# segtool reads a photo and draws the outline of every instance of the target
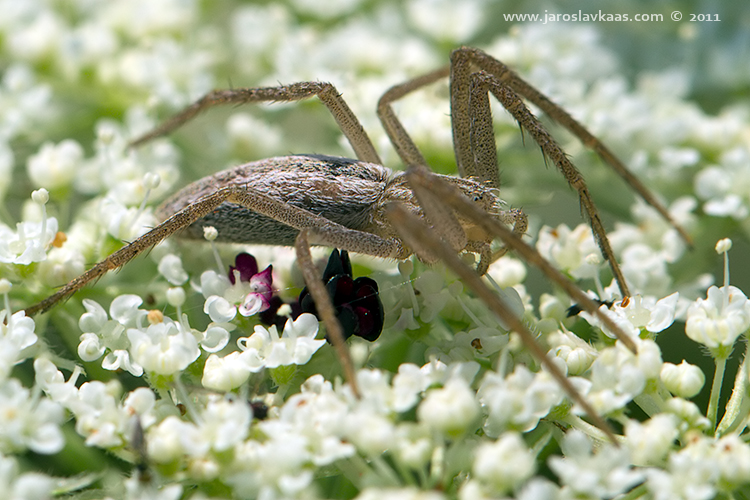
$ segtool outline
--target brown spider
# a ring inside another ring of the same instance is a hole
[[[634,351],[636,345],[584,294],[520,238],[526,231],[527,217],[519,210],[501,210],[498,196],[499,178],[489,99],[491,93],[540,146],[545,157],[552,161],[577,193],[602,253],[610,266],[623,297],[629,296],[627,285],[614,256],[599,215],[581,174],[520,98],[526,98],[575,135],[600,156],[688,239],[684,231],[673,222],[666,210],[600,141],[569,115],[500,62],[477,48],[461,47],[451,54],[451,65],[390,88],[380,99],[376,112],[398,154],[408,168],[406,172],[396,172],[384,167],[368,136],[337,90],[330,83],[306,82],[263,88],[215,90],[130,144],[135,147],[174,130],[204,110],[216,105],[274,101],[295,101],[317,96],[328,108],[354,150],[357,159],[312,155],[278,157],[249,163],[200,179],[173,195],[156,210],[163,222],[105,259],[43,301],[26,309],[28,315],[45,311],[110,270],[121,267],[137,255],[180,230],[183,238],[202,238],[204,225],[217,228],[219,241],[295,246],[307,285],[339,355],[352,388],[356,392],[353,370],[330,299],[312,264],[308,244],[324,245],[384,258],[404,259],[415,253],[426,262],[442,260],[517,333],[574,400],[580,404],[602,429],[609,429],[546,356],[529,331],[480,280],[494,257],[489,244],[497,237],[565,289],[582,309],[596,315]],[[450,80],[451,117],[455,154],[460,177],[434,174],[390,107],[392,102],[411,92],[448,76]],[[456,258],[461,251],[479,254],[476,272]]]

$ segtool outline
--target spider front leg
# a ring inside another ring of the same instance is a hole
[[[540,146],[544,155],[552,160],[571,187],[577,191],[581,205],[588,217],[593,233],[603,255],[608,262],[623,297],[630,296],[629,288],[612,249],[597,208],[593,200],[583,177],[562,149],[542,125],[533,115],[513,89],[494,76],[481,71],[471,75],[470,102],[470,114],[482,116],[489,121],[489,103],[486,97],[488,92],[492,93],[517,121],[534,139]]]
[[[168,134],[190,121],[202,112],[216,106],[230,104],[235,105],[265,102],[292,102],[317,97],[328,109],[351,145],[358,159],[372,163],[383,164],[360,122],[332,84],[324,82],[300,82],[292,84],[273,87],[245,88],[214,90],[172,117],[153,130],[135,139],[130,143],[130,147],[138,147],[154,139]]]
[[[612,443],[617,444],[617,440],[611,428],[604,419],[599,416],[590,404],[586,401],[535,340],[534,336],[524,324],[498,296],[495,292],[489,289],[474,270],[463,264],[452,248],[431,231],[421,220],[397,203],[392,203],[389,208],[389,217],[404,241],[419,253],[426,251],[437,254],[456,275],[485,302],[490,310],[513,331],[517,333],[526,347],[555,379],[572,400],[576,402],[602,431]]]
[[[475,68],[493,75],[497,84],[509,87],[515,92],[539,107],[545,114],[568,130],[580,140],[582,144],[593,151],[608,165],[648,204],[658,211],[662,217],[674,227],[686,243],[691,244],[691,239],[684,228],[677,223],[665,207],[654,195],[617,157],[611,150],[561,107],[553,102],[500,61],[478,49],[470,47],[461,47],[451,53],[451,103],[454,143],[460,173],[469,172],[473,168],[470,116],[470,99],[477,94],[470,93],[471,75]]]

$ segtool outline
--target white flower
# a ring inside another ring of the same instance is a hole
[[[136,207],[127,207],[121,202],[108,195],[102,199],[99,204],[99,217],[102,224],[110,235],[117,239],[127,241],[131,241],[142,235],[157,224],[156,220],[150,209],[140,210]]]
[[[553,407],[561,403],[564,395],[556,381],[545,371],[534,373],[522,365],[518,365],[512,373],[505,377],[495,372],[488,372],[482,382],[478,391],[478,398],[488,415],[484,425],[485,432],[492,437],[500,436],[505,430],[512,429],[524,432],[528,431],[536,427],[540,419],[547,415]]]
[[[156,421],[157,417],[155,413],[156,401],[156,395],[150,388],[141,387],[129,393],[123,402],[122,406],[125,411],[138,417],[142,428],[147,429]]]
[[[528,479],[535,471],[536,467],[535,456],[525,443],[519,434],[514,432],[509,432],[503,434],[497,441],[481,444],[476,448],[472,469],[477,479],[488,485],[493,493],[500,494],[514,490]]]
[[[390,487],[377,487],[373,486],[363,490],[354,500],[446,500],[448,497],[442,492],[434,490],[425,490],[414,487],[404,487],[400,488]]]
[[[0,382],[0,415],[0,453],[14,453],[23,451],[27,448],[35,452],[43,454],[51,454],[59,452],[63,448],[65,441],[60,426],[63,422],[64,413],[61,406],[49,399],[32,397],[29,389],[23,387],[17,379],[10,379]]]
[[[678,436],[678,419],[672,414],[657,414],[647,421],[642,423],[635,420],[629,420],[625,428],[625,443],[630,451],[633,463],[640,466],[653,465],[662,465],[668,453],[675,445],[675,441]]]
[[[99,336],[94,333],[83,333],[80,337],[80,342],[77,351],[81,360],[89,362],[100,358],[104,354],[106,347],[101,345]]]
[[[318,329],[318,320],[311,314],[303,313],[295,321],[288,320],[280,337],[274,325],[267,329],[259,325],[255,326],[253,335],[238,339],[237,343],[241,350],[256,357],[268,368],[273,368],[292,364],[299,365],[306,364],[317,350],[325,344],[325,340],[315,340]]]
[[[674,321],[675,311],[680,294],[676,292],[657,301],[654,297],[642,297],[639,295],[632,297],[628,300],[626,305],[623,305],[624,300],[614,304],[612,309],[616,314],[620,314],[624,316],[637,328],[642,328],[652,333],[657,333],[662,331],[669,327]]]
[[[549,334],[547,339],[551,348],[549,353],[564,360],[567,366],[568,374],[573,376],[582,374],[589,368],[596,358],[598,351],[592,346],[580,338],[572,332],[566,331],[556,331]]]
[[[586,257],[593,254],[600,255],[600,251],[593,237],[590,226],[582,223],[572,230],[567,226],[562,224],[555,228],[545,226],[540,230],[536,246],[539,252],[548,260],[553,263],[560,269],[568,273],[575,278],[593,278],[598,277],[601,266],[592,262]]]
[[[38,211],[34,212],[40,221],[25,221],[17,223],[15,233],[6,225],[0,223],[0,263],[8,263],[24,265],[28,265],[34,262],[40,262],[46,259],[46,252],[53,241],[58,230],[58,223],[55,217],[47,217],[45,205],[49,200],[49,194],[46,189],[40,188],[32,193],[31,199],[38,207]]]
[[[243,360],[241,352],[235,351],[223,357],[211,354],[206,361],[201,382],[204,387],[219,391],[230,391],[240,386],[248,379],[251,372],[260,370],[263,365],[255,366],[251,366]]]
[[[399,422],[396,427],[396,433],[394,441],[394,451],[401,463],[413,469],[419,469],[424,467],[429,463],[435,444],[432,438],[433,433],[427,427],[411,422]]]
[[[55,479],[44,474],[33,472],[27,472],[21,473],[21,469],[18,464],[15,457],[0,454],[0,487],[5,497],[20,500],[45,500],[53,497],[53,491],[55,487]]]
[[[204,304],[204,312],[209,315],[212,321],[217,322],[229,322],[236,316],[237,308],[224,298],[218,295],[211,295],[206,300]]]
[[[76,416],[76,431],[87,439],[87,444],[105,447],[122,445],[126,441],[123,437],[125,416],[120,413],[117,408],[117,403],[111,391],[112,387],[98,381],[84,383],[78,391],[79,399],[67,406]]]
[[[740,436],[730,434],[719,439],[714,446],[713,462],[715,463],[718,470],[722,486],[727,492],[731,492],[750,481],[750,446],[742,440]]]
[[[27,171],[31,180],[36,186],[54,190],[68,187],[72,181],[83,157],[83,149],[78,142],[68,139],[56,145],[48,142],[43,145],[37,154],[30,156],[27,161]]]
[[[62,374],[52,362],[46,358],[38,358],[34,361],[35,379],[36,384],[54,401],[61,404],[66,405],[78,398],[78,389],[75,384],[79,376],[83,371],[80,367],[76,366],[67,383]]]
[[[699,299],[688,308],[685,332],[691,339],[708,347],[714,355],[727,357],[737,338],[750,328],[750,302],[741,290],[732,286],[719,288],[713,285],[708,290],[706,299]]]
[[[627,281],[639,293],[658,296],[666,292],[671,281],[667,266],[669,262],[667,254],[644,243],[632,243],[623,250],[619,258],[621,267]]]
[[[727,150],[722,154],[719,165],[710,165],[706,167],[694,177],[694,189],[697,195],[705,201],[703,208],[706,213],[718,217],[730,216],[737,220],[745,219],[749,213],[747,187],[747,176],[750,171],[750,165],[748,161],[750,154],[744,145]]]
[[[328,465],[340,459],[353,456],[356,452],[354,445],[346,437],[348,430],[357,423],[349,419],[351,399],[340,392],[334,391],[330,382],[325,381],[321,375],[313,375],[301,385],[301,392],[290,397],[279,410],[279,421],[295,431],[306,443],[305,452],[310,455],[309,459],[318,466]],[[276,427],[266,420],[258,423],[261,429],[271,431]]]
[[[143,301],[137,295],[122,295],[115,298],[110,305],[111,321],[103,308],[97,303],[89,299],[84,299],[83,304],[87,311],[80,317],[79,326],[83,332],[78,349],[79,356],[86,361],[92,361],[99,358],[106,350],[110,351],[102,362],[103,368],[111,370],[124,369],[136,376],[142,375],[143,367],[132,361],[128,350],[130,343],[125,332],[126,328],[135,326],[144,322],[148,312],[137,308]]]
[[[37,343],[38,338],[35,332],[35,323],[33,319],[25,316],[25,312],[23,310],[15,312],[8,318],[8,310],[4,309],[0,311],[0,378],[5,378],[10,372],[14,365],[21,361],[29,355],[29,351],[23,351]]]
[[[350,412],[346,417],[344,428],[345,435],[348,439],[359,451],[367,456],[376,456],[380,455],[395,445],[396,432],[394,422],[389,418],[383,415],[373,412],[366,408],[361,408]]]
[[[440,40],[450,45],[457,45],[466,41],[480,29],[482,25],[481,19],[483,6],[481,1],[473,0],[456,3],[449,0],[417,0],[407,4],[409,18],[410,22],[427,35]]]
[[[669,399],[666,403],[666,410],[679,418],[681,422],[680,427],[681,433],[690,429],[694,429],[704,431],[708,430],[711,426],[710,420],[705,416],[695,403],[678,397]]]
[[[167,254],[160,259],[158,266],[158,270],[160,274],[166,278],[169,283],[176,286],[184,284],[188,280],[188,276],[183,267],[180,257],[174,254]]]
[[[653,333],[657,333],[667,328],[673,323],[679,294],[676,292],[657,301],[654,297],[642,297],[638,295],[628,298],[616,303],[609,309],[605,304],[598,309],[607,316],[624,331],[632,337],[639,337],[642,330]],[[600,327],[605,334],[611,338],[618,338],[609,329],[603,326],[599,318],[586,312],[580,313],[590,324]]]
[[[623,493],[644,479],[643,473],[631,468],[627,450],[623,447],[616,447],[608,443],[603,443],[595,454],[590,439],[580,431],[572,430],[567,433],[562,443],[563,457],[550,457],[549,466],[564,485],[572,490],[577,496],[599,498],[611,498]]]
[[[684,398],[690,398],[698,394],[702,388],[705,382],[705,376],[702,370],[697,366],[690,364],[683,360],[680,365],[675,365],[671,363],[664,363],[660,375],[660,377],[666,389],[675,395]]]
[[[688,499],[693,500],[707,500],[715,497],[718,472],[717,466],[712,448],[712,439],[700,437],[692,440],[686,447],[670,455],[666,469],[650,468],[644,469],[647,477],[646,485],[656,500]]]
[[[195,337],[189,332],[177,327],[175,323],[167,321],[150,325],[145,330],[137,328],[129,328],[126,333],[131,344],[130,351],[135,362],[142,366],[144,370],[164,375],[173,375],[183,370],[199,357],[200,351]]]
[[[479,327],[466,332],[459,332],[439,345],[428,348],[425,353],[425,357],[438,360],[447,364],[472,361],[477,357],[488,358],[499,351],[508,344],[509,338],[508,332],[499,328]]]
[[[661,352],[655,341],[636,339],[638,353],[634,354],[628,349],[618,342],[615,347],[607,348],[601,352],[592,366],[590,379],[592,384],[587,398],[597,411],[604,414],[620,409],[646,388],[647,381],[655,379],[660,375],[662,364]]]
[[[202,457],[210,448],[210,443],[195,424],[182,420],[176,416],[169,416],[157,424],[151,427],[148,432],[146,441],[148,457],[156,463],[168,463],[182,459],[186,455],[193,457]]]
[[[204,411],[201,412],[201,420],[200,431],[203,439],[211,443],[211,448],[219,453],[230,449],[235,445],[245,440],[250,429],[250,422],[252,418],[252,412],[250,406],[243,399],[233,400],[213,396],[209,400]]]
[[[456,438],[471,430],[476,423],[481,409],[476,398],[476,394],[467,383],[459,378],[455,378],[448,381],[444,387],[428,391],[424,399],[417,408],[417,415],[418,421],[448,436]]]

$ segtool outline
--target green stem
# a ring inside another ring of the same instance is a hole
[[[715,429],[717,417],[719,400],[723,379],[727,358],[728,357],[717,357],[715,360],[715,372],[710,397],[707,413],[708,419],[709,417],[711,429]]]
[[[573,427],[583,432],[593,439],[603,442],[611,442],[611,439],[599,428],[587,422],[574,414],[571,413],[561,420],[569,424]]]
[[[634,500],[646,496],[648,493],[648,489],[645,483],[637,486],[631,490],[631,491],[620,497],[618,497],[618,500]]]

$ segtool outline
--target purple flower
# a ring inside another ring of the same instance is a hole
[[[384,317],[383,307],[379,297],[377,284],[373,279],[365,277],[353,278],[351,264],[347,252],[334,249],[329,260],[323,275],[323,280],[334,305],[337,317],[343,328],[345,338],[355,335],[370,341],[376,340],[382,332]],[[314,302],[306,287],[300,295],[300,305],[303,312],[317,313]]]
[[[256,259],[252,255],[245,253],[239,253],[236,258],[234,266],[230,266],[228,276],[231,283],[235,285],[238,276],[241,283],[248,283],[250,291],[245,297],[238,309],[240,314],[247,317],[269,309],[273,292],[272,287],[272,267],[270,264],[264,271],[258,272],[258,267]]]

